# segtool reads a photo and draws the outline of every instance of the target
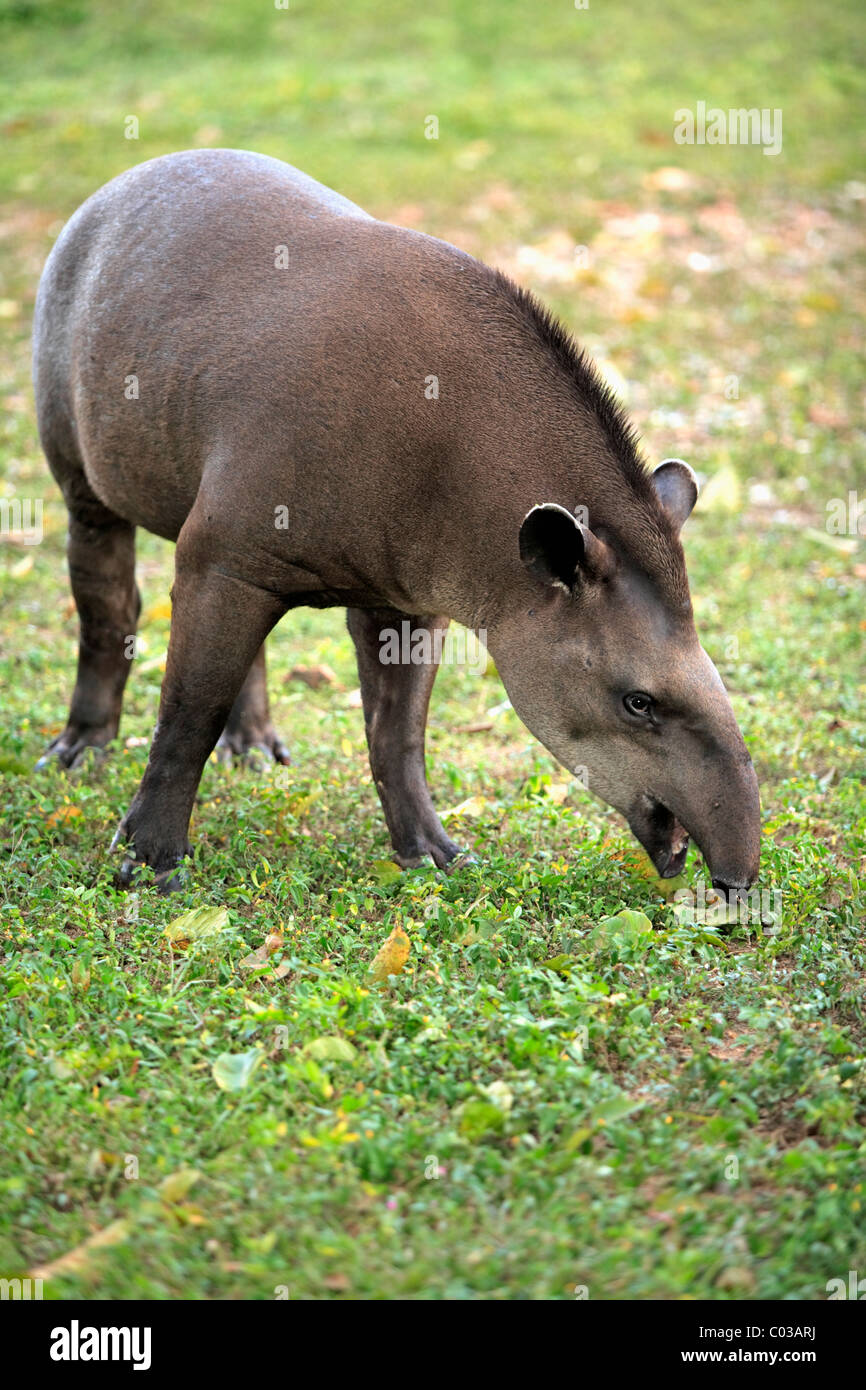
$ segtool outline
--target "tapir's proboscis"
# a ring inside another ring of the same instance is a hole
[[[80,621],[78,669],[68,722],[47,752],[66,766],[116,738],[140,603],[133,569],[136,526],[176,541],[171,632],[158,719],[144,777],[117,834],[126,846],[122,882],[149,864],[162,888],[177,887],[198,781],[215,745],[229,756],[259,749],[281,762],[288,756],[270,721],[263,643],[291,607],[345,606],[357,654],[370,761],[398,863],[449,865],[460,852],[437,817],[425,778],[425,727],[436,662],[383,663],[380,634],[406,621],[433,634],[453,620],[482,634],[518,717],[561,764],[625,817],[661,876],[680,873],[693,836],[717,888],[730,893],[750,887],[759,872],[760,812],[756,775],[721,680],[697,638],[679,532],[698,496],[693,472],[676,458],[647,470],[627,420],[593,365],[528,292],[448,243],[381,221],[281,161],[247,152],[210,149],[169,155],[132,168],[95,193],[65,225],[43,272],[35,310],[34,369],[40,436],[69,512],[68,566]]]

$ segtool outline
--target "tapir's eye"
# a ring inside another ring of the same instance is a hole
[[[653,708],[653,701],[650,696],[642,692],[631,692],[624,697],[624,706],[628,713],[637,717],[650,718]]]

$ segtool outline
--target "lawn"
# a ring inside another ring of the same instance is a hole
[[[42,1276],[46,1298],[825,1299],[828,1280],[866,1271],[866,955],[862,935],[866,857],[866,537],[862,393],[864,17],[854,0],[820,11],[794,0],[731,6],[445,2],[440,6],[293,0],[288,10],[218,0],[204,7],[1,0],[0,175],[0,499],[42,502],[42,543],[0,534],[0,989],[0,1277]],[[90,191],[133,162],[192,145],[247,146],[291,160],[379,215],[450,239],[537,289],[596,356],[632,411],[648,458],[687,457],[706,483],[684,537],[700,634],[726,681],[761,780],[765,830],[761,882],[776,915],[737,923],[701,922],[675,894],[703,878],[694,852],[682,879],[662,884],[623,824],[551,761],[514,716],[497,676],[448,665],[436,681],[428,740],[429,781],[449,829],[478,858],[452,875],[394,867],[367,761],[353,654],[341,611],[291,613],[270,640],[271,704],[295,760],[288,769],[207,766],[193,818],[194,864],[181,894],[117,891],[109,842],[144,770],[168,638],[172,547],[140,534],[141,636],[118,744],[70,774],[33,765],[65,720],[78,632],[64,565],[65,511],[39,451],[29,379],[29,330],[38,272],[62,223]],[[697,103],[783,110],[784,149],[675,144],[673,112]],[[376,953],[398,927],[411,946],[401,973],[377,980]],[[289,673],[325,665],[334,676],[313,688]],[[643,913],[653,930],[629,927],[622,910]]]

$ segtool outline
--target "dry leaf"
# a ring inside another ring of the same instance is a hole
[[[399,974],[403,969],[409,957],[411,947],[408,936],[401,925],[396,925],[378,951],[371,964],[370,970],[373,977],[377,982],[383,982],[391,975]]]
[[[84,1273],[91,1267],[94,1252],[122,1243],[130,1234],[130,1223],[124,1220],[118,1220],[93,1235],[80,1245],[46,1265],[35,1268],[29,1272],[29,1277],[47,1280],[55,1276]]]
[[[63,805],[51,813],[47,818],[47,825],[53,828],[59,824],[68,822],[82,814],[80,808],[74,805]]]
[[[240,967],[247,969],[258,968],[267,963],[269,956],[277,952],[284,945],[283,935],[277,931],[269,934],[262,945],[242,959],[239,963]]]
[[[329,666],[322,664],[313,667],[296,666],[287,674],[286,681],[300,681],[313,690],[319,689],[323,685],[337,684],[337,677],[335,673]]]
[[[441,812],[441,820],[463,816],[475,818],[482,815],[486,807],[486,799],[480,796],[474,796],[468,798],[454,807]]]
[[[175,919],[164,929],[164,935],[174,949],[181,949],[194,941],[199,941],[213,937],[218,937],[228,924],[228,910],[224,907],[201,907],[190,911]]]
[[[183,1168],[167,1176],[159,1185],[159,1192],[164,1201],[171,1203],[177,1202],[184,1198],[201,1175],[199,1170],[192,1168]]]

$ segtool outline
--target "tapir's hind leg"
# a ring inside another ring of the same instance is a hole
[[[38,766],[55,757],[66,767],[74,766],[88,746],[102,747],[117,736],[123,693],[134,655],[134,640],[141,601],[135,581],[135,528],[105,507],[92,492],[81,470],[51,465],[61,484],[69,512],[68,563],[72,589],[79,616],[80,631],[77,676],[67,724],[61,734],[52,742]]]
[[[152,867],[162,888],[178,887],[174,870],[189,849],[187,837],[190,815],[205,762],[214,747],[267,634],[286,609],[286,601],[226,570],[218,535],[202,537],[202,527],[194,509],[183,528],[176,547],[172,624],[157,725],[144,777],[115,839],[124,839],[133,851],[121,870],[121,882],[129,883],[138,862]]]
[[[438,867],[445,867],[461,850],[448,836],[436,814],[426,782],[424,739],[429,700],[438,667],[436,660],[420,664],[385,664],[381,661],[383,628],[401,632],[401,623],[410,616],[393,609],[348,609],[348,626],[356,647],[371,768],[388,825],[397,862],[405,868],[419,864],[428,854]],[[410,618],[413,630],[426,629],[432,635],[447,628],[449,619],[441,617],[418,618]]]
[[[283,764],[290,762],[288,750],[271,723],[267,690],[265,647],[263,643],[255,658],[241,690],[233,706],[217,744],[217,752],[221,761],[229,762],[236,758],[254,758],[258,755]]]

